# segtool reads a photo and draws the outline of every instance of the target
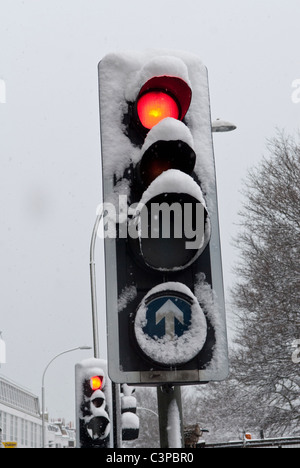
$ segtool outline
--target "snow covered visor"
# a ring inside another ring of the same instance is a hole
[[[150,130],[141,149],[140,156],[140,160],[137,165],[136,169],[139,180],[144,186],[148,186],[155,178],[163,172],[170,169],[177,169],[187,174],[191,174],[195,166],[196,156],[194,149],[194,144],[193,139],[189,130],[182,122],[170,117],[162,120]]]
[[[151,268],[163,271],[174,271],[183,269],[190,265],[201,253],[205,248],[210,238],[210,222],[201,190],[191,177],[178,170],[172,169],[162,173],[153,181],[145,192],[132,217],[128,224],[129,242],[134,253]]]

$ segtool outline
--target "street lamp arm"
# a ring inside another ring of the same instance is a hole
[[[158,417],[158,414],[154,411],[148,408],[142,407],[137,407],[138,410],[144,410],[150,412],[156,416]]]
[[[42,380],[42,386],[44,386],[44,382],[45,374],[51,363],[57,358],[62,355],[76,350],[83,349],[90,349],[92,348],[85,346],[87,347],[84,346],[80,347],[76,347],[62,352],[58,354],[53,358],[50,361],[47,365],[43,373]]]

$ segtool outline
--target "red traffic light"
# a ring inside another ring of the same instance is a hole
[[[94,376],[90,378],[90,386],[93,391],[100,390],[102,386],[103,382],[103,377],[101,376]]]
[[[150,129],[163,119],[167,117],[172,117],[178,119],[180,114],[179,111],[179,107],[175,99],[170,95],[162,91],[158,90],[159,91],[154,90],[148,92],[140,97],[137,103],[137,110],[139,118],[142,124],[145,128]]]
[[[150,129],[163,119],[167,117],[172,117],[179,120],[183,119],[189,107],[191,100],[191,90],[188,84],[180,78],[172,76],[154,76],[144,84],[141,89],[137,101],[137,112],[141,123],[146,129]]]

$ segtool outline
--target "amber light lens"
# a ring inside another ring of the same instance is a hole
[[[180,114],[178,105],[176,101],[168,94],[162,91],[150,91],[140,97],[137,103],[137,110],[139,118],[142,124],[145,128],[150,129],[163,119],[167,117],[178,119]]]
[[[91,377],[90,382],[91,389],[94,391],[102,388],[102,383],[103,379],[99,376],[93,376],[95,377]]]

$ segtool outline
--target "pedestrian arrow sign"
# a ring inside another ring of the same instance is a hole
[[[158,292],[150,293],[141,304],[136,314],[135,321],[135,335],[137,343],[142,352],[150,359],[163,365],[171,366],[187,362],[195,357],[202,348],[205,342],[207,333],[207,325],[205,316],[195,296],[174,290],[159,290]]]
[[[151,300],[147,303],[147,310],[146,314],[147,324],[142,331],[153,338],[154,337],[160,338],[167,336],[171,339],[181,336],[189,327],[191,320],[191,303],[186,299],[173,295],[165,295],[167,296],[158,297]]]
[[[155,314],[156,320],[156,325],[160,323],[161,320],[165,320],[165,335],[169,335],[172,339],[175,334],[175,321],[177,321],[184,325],[184,315],[182,310],[169,298],[168,298],[164,304],[157,310]]]

